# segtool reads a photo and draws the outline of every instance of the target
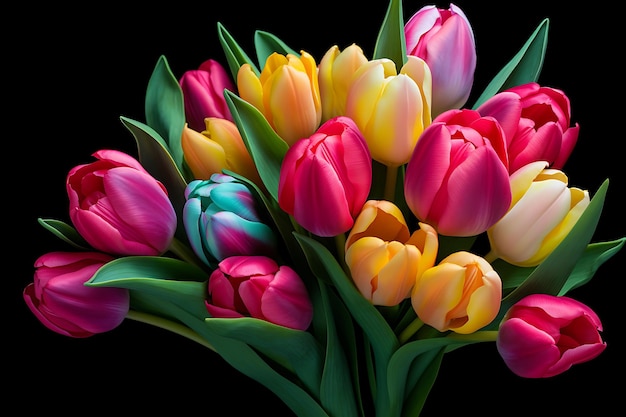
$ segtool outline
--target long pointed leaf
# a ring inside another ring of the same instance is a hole
[[[403,10],[401,0],[391,0],[388,7],[385,17],[377,38],[373,55],[373,59],[388,58],[395,62],[398,72],[407,60],[406,49],[406,42],[404,32]]]
[[[58,237],[67,243],[80,250],[89,250],[91,247],[77,231],[73,227],[62,221],[53,219],[47,219],[39,218],[38,223]]]
[[[301,56],[298,52],[289,47],[286,43],[274,35],[268,32],[257,30],[255,33],[254,41],[258,62],[261,69],[263,68],[267,59],[272,53],[276,52],[283,55],[291,54],[297,56]]]
[[[251,68],[257,76],[261,73],[258,68],[252,60],[239,45],[232,36],[219,21],[217,25],[218,29],[218,38],[225,54],[228,65],[232,76],[234,80],[237,80],[237,75],[240,67],[245,63],[250,64]]]

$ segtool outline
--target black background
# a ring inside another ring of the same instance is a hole
[[[320,0],[316,2],[212,2],[174,2],[138,8],[110,3],[70,6],[48,1],[42,6],[20,6],[4,18],[14,23],[5,37],[4,81],[5,91],[4,183],[5,265],[3,297],[3,366],[5,407],[38,412],[158,411],[184,415],[199,411],[214,415],[243,415],[254,412],[291,415],[287,407],[262,386],[233,370],[218,355],[182,338],[156,328],[128,321],[113,331],[82,340],[66,338],[44,328],[22,302],[21,291],[32,279],[34,260],[45,252],[68,248],[37,224],[37,216],[68,220],[64,176],[75,165],[93,161],[90,154],[101,148],[114,148],[136,155],[133,136],[119,122],[120,115],[144,122],[143,103],[146,85],[159,57],[164,55],[176,77],[211,57],[227,65],[217,37],[216,24],[219,20],[251,55],[254,29],[272,32],[296,50],[305,49],[318,60],[333,43],[343,48],[356,41],[370,57],[387,5],[385,1],[368,2]],[[606,178],[610,179],[608,194],[594,241],[614,240],[626,235],[621,206],[626,180],[624,175],[623,78],[617,63],[623,44],[618,14],[606,9],[597,14],[585,6],[565,7],[548,2],[476,2],[459,0],[475,31],[478,61],[471,105],[491,78],[517,51],[544,18],[550,18],[548,49],[539,83],[564,90],[571,100],[573,121],[581,123],[579,142],[565,169],[571,184],[595,192]],[[609,415],[622,408],[619,394],[624,371],[623,302],[623,250],[603,265],[592,282],[571,294],[600,314],[608,347],[600,357],[548,380],[527,380],[515,376],[505,367],[492,344],[472,346],[447,355],[423,414],[477,412],[486,416],[501,415],[506,408],[520,414],[580,414],[581,409],[597,410],[591,414]],[[406,0],[403,7],[407,18],[426,3]]]

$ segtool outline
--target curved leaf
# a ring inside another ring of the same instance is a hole
[[[161,56],[156,65],[148,84],[145,101],[146,124],[154,129],[165,141],[172,158],[181,172],[186,172],[181,143],[181,139],[185,121],[183,94],[178,81],[171,71],[165,57]]]
[[[219,21],[217,25],[218,29],[218,38],[225,54],[228,65],[232,76],[234,80],[237,80],[237,75],[240,67],[245,63],[250,64],[251,68],[258,77],[260,73],[259,69],[234,39],[222,24]]]
[[[398,72],[407,60],[406,47],[406,42],[404,32],[403,10],[401,0],[391,0],[388,7],[385,17],[377,38],[373,55],[373,59],[388,58],[395,62]]]
[[[475,109],[495,94],[501,91],[512,87],[530,82],[537,82],[543,65],[547,44],[548,37],[549,19],[545,18],[540,24],[533,33],[520,50],[511,60],[508,64],[504,66],[489,84],[477,100],[473,107]]]
[[[84,239],[73,227],[64,222],[59,220],[38,218],[38,223],[58,237],[67,243],[80,250],[92,250],[91,246]]]
[[[283,55],[291,54],[295,56],[300,56],[299,53],[291,48],[280,39],[274,35],[268,32],[257,30],[255,33],[254,40],[255,48],[259,65],[259,68],[263,68],[267,59],[272,53],[276,52]]]
[[[225,90],[225,97],[236,124],[247,148],[256,166],[263,183],[274,200],[278,202],[278,188],[281,164],[288,147],[286,142],[278,136],[262,114],[253,106],[230,91]]]
[[[187,236],[185,232],[182,218],[183,208],[186,201],[184,194],[187,183],[168,150],[167,144],[157,132],[149,126],[140,122],[124,117],[120,117],[123,123],[133,135],[137,144],[139,160],[144,168],[156,179],[164,184],[177,215],[177,224],[176,237],[182,241],[187,242]]]

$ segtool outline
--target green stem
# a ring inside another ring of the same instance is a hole
[[[411,322],[401,333],[398,338],[400,343],[403,344],[409,340],[424,324],[423,321],[417,318]]]
[[[398,171],[400,167],[386,166],[386,175],[384,195],[384,199],[388,201],[395,202],[395,191]]]
[[[469,334],[459,334],[453,332],[444,337],[451,339],[462,341],[473,342],[492,342],[496,341],[498,330],[486,331],[479,331]]]
[[[215,351],[215,348],[205,340],[197,333],[185,326],[170,320],[150,314],[133,310],[129,310],[126,316],[126,318],[158,327],[183,336],[208,348]]]
[[[484,258],[487,262],[492,263],[499,258],[493,250],[490,250],[484,257]]]
[[[186,245],[176,238],[174,238],[168,249],[177,256],[177,257],[186,262],[203,268],[206,266],[202,263],[201,263],[191,249]]]

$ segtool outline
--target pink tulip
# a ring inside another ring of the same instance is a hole
[[[213,317],[223,318],[252,317],[283,326],[299,330],[307,330],[312,320],[313,308],[303,281],[293,269],[286,265],[279,266],[273,259],[263,256],[232,256],[220,262],[218,268],[210,275],[208,285],[208,298],[206,302],[206,308]]]
[[[507,165],[507,159],[503,131],[495,119],[488,117],[481,117],[478,112],[467,109],[451,110],[438,116],[420,137],[406,169],[404,188],[407,204],[418,219],[433,226],[439,234],[451,236],[473,236],[482,233],[495,223],[507,212],[512,198]]]
[[[345,116],[338,116],[327,121],[311,136],[298,141],[288,149],[281,166],[278,194],[280,208],[294,216],[295,220],[307,230],[319,236],[335,236],[345,232],[351,228],[369,194],[372,178],[372,170],[371,159],[365,139],[354,122]]]
[[[93,154],[97,161],[74,167],[67,176],[66,187],[70,202],[70,217],[76,229],[92,247],[100,251],[117,255],[160,255],[166,251],[172,242],[176,228],[176,214],[164,186],[147,172],[136,159],[125,153],[114,150],[100,150]]]
[[[190,128],[201,133],[205,128],[205,118],[210,117],[215,117],[232,121],[233,119],[224,96],[224,90],[236,91],[234,83],[222,65],[217,61],[210,59],[202,63],[198,69],[186,71],[179,80],[179,83],[183,93],[185,114],[187,122]]]
[[[23,290],[23,298],[30,310],[48,329],[63,335],[76,338],[83,338],[112,330],[122,322],[128,312],[130,299],[128,290],[119,288],[89,287],[84,285],[96,272],[99,268],[114,258],[106,254],[95,252],[50,252],[38,258],[35,263],[34,281]]]
[[[466,102],[470,94],[473,84],[477,58],[473,30],[466,16],[458,6],[451,4],[448,9],[438,8],[434,5],[424,6],[413,15],[407,22],[404,28],[404,32],[406,40],[407,53],[422,59],[428,64],[432,73],[432,116],[435,117],[447,110],[461,108]]]
[[[571,111],[569,98],[559,89],[545,87],[533,82],[511,88],[495,95],[482,104],[477,110],[482,116],[491,116],[497,119],[503,128],[506,139],[510,173],[532,162],[541,161],[546,161],[551,168],[561,169],[569,157],[577,141],[579,132],[579,125],[570,126]]]
[[[599,333],[602,329],[602,325],[597,314],[587,306],[576,300],[563,296],[559,297],[543,294],[532,294],[517,302],[506,314],[500,326],[496,343],[499,354],[512,372],[519,376],[529,378],[541,378],[550,377],[563,373],[573,365],[589,361],[599,355],[606,347]]]

